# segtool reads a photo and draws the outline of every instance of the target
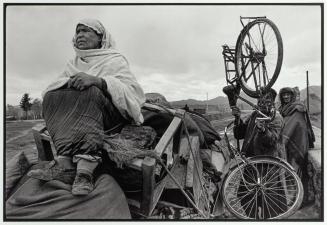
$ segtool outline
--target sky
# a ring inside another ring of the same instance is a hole
[[[125,5],[71,6],[67,5],[57,6],[8,6],[6,10],[6,57],[6,104],[18,105],[23,93],[29,93],[32,98],[41,98],[41,93],[49,83],[62,73],[68,60],[74,57],[74,52],[71,41],[75,31],[75,27],[79,19],[88,18],[99,19],[111,33],[117,44],[117,48],[128,60],[132,71],[145,92],[157,92],[162,94],[170,101],[189,99],[205,100],[224,95],[221,90],[226,84],[221,45],[227,44],[233,47],[242,28],[239,16],[265,16],[276,24],[283,38],[284,56],[281,72],[273,88],[277,90],[285,86],[297,86],[301,89],[306,88],[306,71],[309,71],[309,85],[321,85],[321,15],[320,6],[310,5],[306,6],[292,5],[263,5],[259,6],[245,5],[167,5]]]

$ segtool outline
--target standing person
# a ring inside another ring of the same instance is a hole
[[[185,106],[182,108],[186,111],[189,111],[190,110],[188,105],[186,103]]]
[[[314,135],[309,117],[306,107],[300,101],[296,100],[296,93],[294,89],[289,87],[285,87],[280,90],[279,95],[281,105],[279,108],[279,110],[284,119],[282,131],[281,131],[283,143],[285,145],[287,160],[294,168],[297,172],[302,182],[304,189],[304,205],[309,201],[308,197],[308,192],[309,178],[307,169],[308,159],[308,149],[314,147],[315,136]]]
[[[94,180],[93,171],[101,162],[104,138],[107,133],[119,132],[125,124],[130,123],[140,124],[144,121],[141,112],[141,107],[145,100],[143,91],[130,70],[126,58],[115,49],[115,44],[110,34],[98,20],[90,19],[84,19],[77,23],[73,40],[73,47],[76,54],[75,58],[69,61],[63,73],[54,82],[50,84],[44,92],[43,109],[46,125],[57,152],[57,159],[44,170],[36,170],[30,171],[29,176],[43,180],[60,180],[66,183],[72,183],[72,195],[86,195],[94,189]]]
[[[280,140],[280,133],[282,126],[282,118],[275,110],[275,106],[274,102],[277,94],[275,90],[271,89],[262,98],[258,99],[258,107],[261,112],[273,119],[269,121],[256,120],[262,117],[256,110],[244,121],[242,119],[236,120],[233,132],[236,139],[244,139],[241,151],[245,154],[246,157],[250,157],[262,155],[284,158],[285,152]],[[251,218],[263,218],[263,216],[267,216],[263,212],[271,211],[271,217],[277,216],[282,212],[286,212],[286,199],[284,191],[280,188],[274,200],[266,200],[265,204],[263,204],[261,196],[256,196],[255,192],[251,192],[245,184],[242,179],[237,190],[238,196],[241,200],[240,202],[246,214]],[[256,173],[250,168],[244,171],[245,176],[244,177],[245,181],[252,182],[251,177],[251,175]],[[257,212],[247,205],[255,198],[257,199],[258,208],[261,207]],[[240,111],[238,107],[234,106],[232,109],[232,113],[236,118],[240,118]],[[274,181],[270,181],[277,187],[282,187],[282,184],[277,176]],[[262,168],[261,172],[263,177],[265,174],[272,173],[266,168]],[[280,202],[278,207],[275,202]],[[245,195],[244,193],[249,193]]]
[[[282,118],[279,113],[276,113],[275,108],[274,102],[277,94],[275,90],[271,89],[270,92],[266,93],[262,98],[258,100],[258,104],[259,110],[268,116],[273,117],[272,121],[267,122],[260,120],[255,119],[262,117],[259,113],[255,111],[244,121],[241,118],[238,123],[235,124],[234,129],[234,137],[237,139],[244,139],[241,151],[245,154],[246,157],[250,157],[260,155],[267,155],[284,158],[284,152],[280,145],[279,139],[279,135],[282,127]],[[240,111],[238,107],[232,107],[232,114],[236,117],[240,118]]]

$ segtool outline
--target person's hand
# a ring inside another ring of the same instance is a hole
[[[262,132],[266,131],[265,130],[265,126],[264,123],[266,123],[262,120],[256,120],[256,125],[257,129],[258,129]]]
[[[232,111],[232,115],[238,118],[240,117],[241,113],[240,109],[236,106],[233,106],[231,107]]]
[[[88,88],[93,85],[98,86],[96,87],[101,87],[101,79],[97,77],[90,75],[87,74],[83,72],[80,72],[73,76],[72,76],[68,82],[68,88],[70,88],[71,87],[76,89],[82,91]]]

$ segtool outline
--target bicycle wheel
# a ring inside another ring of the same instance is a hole
[[[283,55],[283,48],[282,39],[279,31],[274,23],[268,19],[262,18],[261,19],[257,19],[251,22],[244,27],[239,36],[236,45],[236,52],[235,61],[236,75],[240,82],[243,91],[250,96],[256,98],[260,97],[261,93],[264,93],[272,87],[278,77],[282,65]]]
[[[230,172],[224,180],[222,192],[224,202],[229,211],[238,218],[243,219],[263,220],[274,219],[281,219],[286,218],[293,214],[301,205],[303,197],[303,187],[300,179],[292,168],[282,161],[266,157],[255,157],[250,159],[248,164],[244,163],[235,166]]]

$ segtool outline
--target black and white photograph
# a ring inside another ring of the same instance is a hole
[[[324,107],[324,3],[259,3],[176,3],[39,3],[3,2],[3,9],[3,133],[3,221],[194,221],[217,222],[249,221],[324,222],[324,211],[323,111]]]

